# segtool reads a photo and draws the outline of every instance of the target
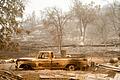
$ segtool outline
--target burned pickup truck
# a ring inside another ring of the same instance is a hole
[[[40,51],[36,58],[20,58],[16,60],[16,68],[19,69],[21,68],[25,70],[34,69],[63,69],[73,71],[78,69],[82,70],[86,70],[88,67],[88,63],[87,59],[83,58],[67,58],[69,57],[62,58],[58,58],[54,57],[54,55],[52,51]]]

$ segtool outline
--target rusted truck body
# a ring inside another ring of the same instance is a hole
[[[78,69],[85,70],[88,68],[88,63],[87,59],[83,58],[58,58],[54,57],[54,55],[52,51],[40,51],[37,57],[35,58],[20,58],[16,60],[16,68],[19,69],[21,68],[26,70],[31,69],[63,69],[73,71]]]

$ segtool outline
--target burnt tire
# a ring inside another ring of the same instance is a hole
[[[32,70],[32,67],[29,65],[24,65],[23,68],[25,70]]]
[[[75,71],[76,67],[76,66],[72,64],[67,66],[67,70],[71,71]]]

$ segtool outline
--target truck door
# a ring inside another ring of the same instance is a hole
[[[62,60],[58,59],[53,59],[52,62],[52,68],[54,69],[58,69],[63,68],[62,62],[63,64],[64,62]]]
[[[44,68],[42,69],[46,68],[44,69],[50,69],[51,67],[51,60],[49,58],[49,53],[47,52],[43,52],[45,53],[40,53],[40,55],[38,57],[38,66],[40,69]]]

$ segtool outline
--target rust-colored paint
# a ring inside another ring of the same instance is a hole
[[[52,57],[54,56],[53,52],[49,51],[43,51],[38,53],[40,54],[36,57],[38,58],[32,59],[26,59],[28,58],[24,59],[26,58],[22,59],[18,59],[17,62],[19,66],[23,64],[29,65],[34,69],[47,69],[45,68],[50,69],[64,69],[68,68],[69,65],[74,65],[76,69],[77,68],[81,68],[80,69],[84,67],[88,66],[88,63],[86,59],[80,58],[56,58]],[[33,65],[34,63],[34,67]]]

